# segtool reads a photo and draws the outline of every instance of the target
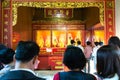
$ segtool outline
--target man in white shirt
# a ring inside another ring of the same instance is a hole
[[[77,47],[79,47],[84,53],[84,49],[82,45],[81,46],[81,41],[77,41]]]

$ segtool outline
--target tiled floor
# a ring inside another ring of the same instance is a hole
[[[36,70],[35,72],[37,76],[42,77],[47,79],[45,80],[53,80],[54,73],[55,74],[58,72],[60,72],[60,70]]]

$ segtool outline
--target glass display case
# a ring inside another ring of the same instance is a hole
[[[35,40],[37,43],[41,48],[45,47],[49,48],[50,47],[54,47],[63,48],[70,44],[70,40],[72,39],[76,41],[79,40],[81,41],[82,39],[82,31],[80,30],[36,30],[35,33]]]
[[[46,47],[51,47],[51,34],[50,30],[36,30],[35,33],[35,40],[37,43],[41,48]]]
[[[52,30],[52,47],[61,47],[62,48],[66,46],[66,30]]]
[[[37,69],[55,69],[53,70],[60,69],[60,71],[63,67],[62,64],[62,60],[64,52],[66,48],[66,46],[70,44],[70,40],[73,39],[76,41],[78,40],[83,41],[84,41],[84,30],[81,30],[78,26],[77,28],[78,24],[75,28],[75,24],[74,27],[69,25],[34,25],[33,28],[33,39],[40,47],[40,53],[38,57],[38,60],[40,60],[40,62]]]

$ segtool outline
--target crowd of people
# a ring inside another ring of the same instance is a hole
[[[65,70],[61,72],[56,73],[54,76],[53,80],[120,80],[120,68],[119,70],[120,64],[120,40],[117,36],[113,36],[108,40],[108,44],[106,45],[103,44],[103,42],[94,42],[94,46],[91,45],[93,44],[89,41],[86,42],[86,46],[83,48],[80,41],[77,41],[77,45],[75,45],[75,41],[73,40],[71,40],[71,45],[68,45],[66,51],[64,53],[63,62],[64,66],[68,68],[67,71]],[[90,66],[94,68],[91,70]]]
[[[72,40],[71,41],[71,45],[69,45],[67,46],[63,56],[63,64],[67,69],[68,70],[64,70],[55,74],[54,75],[53,80],[120,80],[120,40],[117,36],[113,36],[109,38],[108,43],[107,45],[104,45],[103,42],[94,42],[94,47],[93,47],[91,42],[89,41],[86,42],[86,46],[84,48],[81,44],[81,41],[74,42],[76,41]],[[32,41],[20,41],[17,46],[15,51],[12,49],[7,47],[2,44],[0,44],[0,80],[47,80],[47,79],[40,77],[36,76],[36,75],[34,72],[34,66],[37,60],[38,59],[36,59],[38,55],[40,50],[39,45]],[[92,65],[93,69],[90,68]],[[77,43],[77,45],[74,44]]]

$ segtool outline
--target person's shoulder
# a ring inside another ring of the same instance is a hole
[[[56,73],[53,77],[53,80],[59,80],[59,73],[61,72]]]
[[[59,72],[54,75],[53,80],[60,80],[61,77],[63,80],[64,80],[66,75],[68,75],[69,72],[65,72],[63,71],[64,72]]]
[[[17,70],[15,71],[10,71],[3,75],[0,79],[1,80],[19,80],[17,79],[22,80],[27,80],[25,79],[32,80],[47,80],[44,78],[42,78],[35,75],[30,72],[21,70]]]
[[[60,72],[60,77],[64,78],[65,76],[69,77],[67,76],[73,76],[79,79],[84,80],[97,80],[95,76],[91,74],[85,73],[81,71],[70,71],[68,72]]]
[[[92,75],[94,74],[84,73],[84,77],[85,77],[90,80],[97,80],[96,76]]]
[[[95,74],[91,74],[95,76],[97,80],[103,80],[103,77],[97,74],[97,73],[93,73]]]
[[[12,78],[13,74],[12,76],[11,71],[8,72],[4,74],[0,77],[0,80],[8,80],[9,76],[11,76]]]
[[[28,80],[47,80],[45,78],[37,77],[36,75],[36,77],[32,79],[32,78]]]
[[[26,78],[30,80],[47,80],[44,78],[36,76],[36,75],[28,71],[25,71],[25,70],[18,70],[16,72],[18,72],[18,75],[25,75],[23,78],[25,77]],[[17,73],[16,73],[17,74]]]

